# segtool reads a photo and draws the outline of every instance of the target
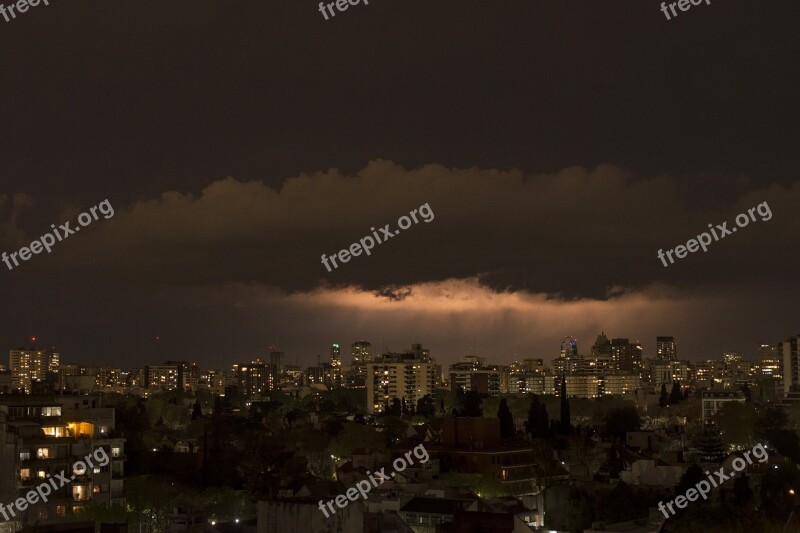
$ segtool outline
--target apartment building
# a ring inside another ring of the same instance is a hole
[[[449,366],[449,379],[451,391],[455,391],[461,388],[466,392],[473,391],[494,397],[504,393],[508,392],[508,370],[498,366],[486,365],[486,359],[475,356],[465,356],[462,361]]]
[[[25,522],[35,526],[65,516],[69,510],[80,509],[89,502],[108,504],[124,504],[123,486],[124,470],[124,438],[112,436],[114,428],[114,409],[101,407],[99,397],[79,395],[0,395],[0,481],[0,494],[9,501],[25,495],[47,478],[63,472],[68,476],[75,475],[71,482],[54,491],[48,502],[37,502],[26,511]],[[74,467],[75,463],[96,452],[101,447],[110,460],[105,466],[95,464],[82,473]]]
[[[710,423],[714,415],[728,402],[736,401],[737,402],[745,402],[744,394],[740,391],[715,391],[703,391],[701,397],[702,404],[701,411],[701,419],[704,424]]]
[[[383,412],[387,404],[391,405],[394,399],[402,400],[415,406],[420,398],[428,394],[433,395],[438,381],[438,367],[430,357],[427,350],[423,350],[419,345],[412,345],[412,350],[402,354],[394,353],[388,353],[377,357],[371,362],[367,364],[367,411],[371,414]]]

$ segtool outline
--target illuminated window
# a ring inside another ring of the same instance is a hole
[[[31,470],[28,468],[22,468],[24,469],[20,469],[20,473],[19,474],[20,480],[25,481],[30,480],[31,474]]]
[[[82,501],[88,499],[88,492],[85,487],[86,486],[80,485],[73,485],[72,489],[73,499],[75,501]]]
[[[61,406],[54,406],[50,407],[42,407],[42,417],[57,416],[61,416],[62,412],[61,411]]]
[[[96,494],[100,493],[101,492],[101,488],[99,485],[95,485],[93,488],[93,493]]]
[[[50,453],[49,448],[38,448],[37,451],[37,458],[40,459],[46,459],[50,458]]]
[[[56,508],[56,515],[59,517],[64,518],[66,515],[66,506],[64,505],[57,505]]]
[[[39,470],[37,473],[37,477],[40,479],[45,479],[47,475],[47,472],[44,470]]]
[[[23,461],[30,460],[31,457],[30,452],[26,451],[24,452],[20,452],[20,461]]]
[[[42,428],[45,435],[56,437],[64,437],[64,428],[55,426],[52,427],[44,427]]]

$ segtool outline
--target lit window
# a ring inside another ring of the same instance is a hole
[[[49,448],[38,448],[37,451],[37,458],[40,459],[48,459],[50,456]]]
[[[31,476],[31,470],[28,468],[22,468],[24,469],[20,469],[20,475],[19,473],[20,480],[25,481],[29,480]]]
[[[37,473],[37,477],[40,479],[45,479],[47,474],[45,470],[39,470]]]
[[[73,497],[74,501],[80,501],[88,499],[88,493],[83,485],[73,485],[72,490]]]

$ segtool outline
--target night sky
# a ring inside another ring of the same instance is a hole
[[[666,21],[656,0],[370,0],[325,21],[313,0],[51,1],[0,25],[0,250],[10,253],[107,198],[116,215],[101,219],[10,271],[0,262],[0,348],[27,346],[32,335],[61,352],[62,362],[127,367],[183,358],[217,369],[264,354],[275,343],[295,362],[309,366],[334,343],[370,340],[377,350],[401,351],[420,341],[441,364],[475,353],[500,364],[525,357],[554,358],[562,336],[573,335],[586,354],[598,333],[641,340],[649,357],[657,335],[675,335],[679,357],[700,360],[737,350],[753,358],[757,345],[797,334],[800,254],[800,114],[798,65],[800,2],[712,0]],[[665,268],[656,254],[688,240],[766,200],[773,214]],[[329,273],[319,261],[426,203],[435,215]]]

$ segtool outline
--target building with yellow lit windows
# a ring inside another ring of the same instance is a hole
[[[64,472],[68,476],[74,473],[76,478],[52,493],[47,503],[39,502],[29,507],[26,513],[26,521],[39,524],[65,516],[71,510],[77,510],[91,503],[120,505],[125,503],[123,492],[125,438],[112,436],[115,424],[114,408],[102,408],[100,396],[74,395],[50,395],[44,396],[15,394],[0,396],[0,500],[11,501],[24,495],[50,476]],[[94,465],[79,476],[72,465],[102,447],[111,461],[105,466]]]

